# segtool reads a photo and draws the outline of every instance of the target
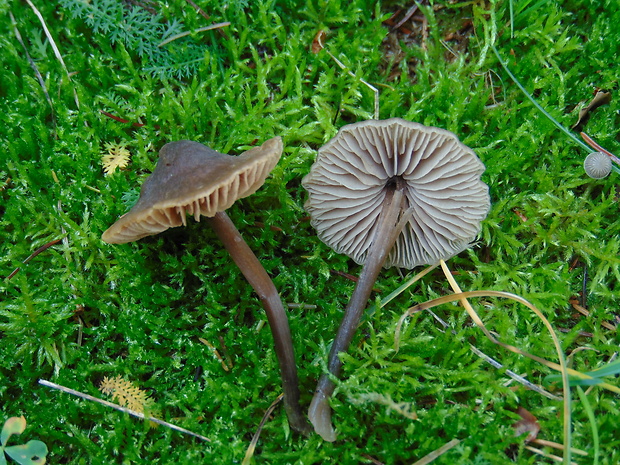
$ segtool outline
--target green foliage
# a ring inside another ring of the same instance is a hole
[[[26,426],[26,419],[22,416],[20,417],[10,417],[4,424],[0,436],[0,465],[7,465],[5,454],[21,465],[41,465],[45,463],[48,450],[46,444],[37,440],[32,440],[23,445],[7,446],[10,436],[22,434],[25,430]]]
[[[592,371],[584,372],[584,374],[588,375],[591,379],[582,379],[571,375],[569,379],[571,386],[593,386],[604,382],[608,382],[610,376],[618,376],[620,373],[620,361],[616,360],[616,361],[609,363],[602,367]],[[559,377],[555,375],[549,375],[544,380],[545,384],[548,385],[559,381]]]
[[[231,217],[271,274],[285,302],[298,304],[288,310],[300,367],[303,404],[308,404],[353,283],[330,270],[358,274],[359,267],[320,243],[306,218],[301,183],[319,148],[344,124],[372,117],[375,95],[360,79],[380,89],[380,118],[400,117],[452,130],[484,160],[493,206],[477,244],[448,262],[463,290],[493,289],[519,293],[539,306],[557,329],[575,368],[589,373],[606,364],[618,346],[617,335],[600,325],[615,319],[620,281],[620,220],[617,214],[617,174],[596,182],[583,174],[584,151],[548,120],[510,79],[491,50],[493,44],[523,88],[566,129],[576,122],[578,104],[589,101],[593,87],[616,89],[620,14],[612,1],[513,1],[514,37],[509,34],[510,2],[431,2],[397,33],[383,23],[406,4],[397,2],[292,0],[244,2],[195,1],[211,18],[207,21],[184,0],[148,3],[156,13],[123,1],[36,2],[73,78],[69,82],[34,14],[18,2],[0,2],[12,11],[32,60],[44,77],[53,112],[6,15],[0,20],[8,33],[1,36],[0,125],[0,276],[21,268],[11,279],[0,281],[0,410],[7,418],[25,412],[59,463],[229,463],[241,460],[262,415],[279,392],[280,380],[271,338],[260,303],[204,223],[193,223],[132,244],[112,246],[100,242],[100,234],[135,201],[142,181],[154,168],[159,148],[171,140],[192,139],[234,155],[278,134],[284,138],[285,154],[264,187],[228,210]],[[513,434],[514,412],[521,405],[540,419],[542,438],[561,442],[560,404],[516,385],[469,350],[469,343],[538,385],[550,372],[540,365],[491,345],[457,306],[433,309],[451,327],[445,330],[426,312],[409,318],[401,330],[400,351],[393,351],[396,323],[410,306],[451,292],[441,273],[435,270],[383,308],[369,314],[345,362],[345,373],[332,402],[339,441],[332,444],[291,434],[281,408],[266,423],[253,460],[257,463],[412,463],[456,437],[461,443],[436,462],[468,464],[539,463]],[[98,405],[89,406],[39,386],[35,380],[45,378],[96,395],[96,385],[111,372],[132,380],[152,394],[163,418],[212,439],[206,445],[161,427],[154,429]],[[620,413],[617,397],[595,385],[573,408],[574,447],[587,450],[600,443],[599,464],[614,465],[620,461],[620,441],[615,433]],[[514,304],[492,300],[473,302],[487,326],[504,341],[551,360],[554,352],[540,322]],[[619,103],[616,98],[594,112],[585,130],[603,146],[618,154]],[[127,143],[131,164],[106,177],[101,165],[102,147]],[[181,38],[160,49],[156,46],[172,34],[230,20],[224,35],[213,31]],[[376,286],[384,297],[415,273],[384,270]],[[584,271],[588,318],[574,315],[568,299],[583,297]],[[326,30],[325,50],[313,55],[310,47],[318,30]],[[208,340],[233,366],[228,372],[198,337]],[[55,239],[62,240],[24,264],[33,251]],[[343,62],[352,76],[332,62],[327,50]],[[103,110],[130,123],[123,123],[102,114]]]

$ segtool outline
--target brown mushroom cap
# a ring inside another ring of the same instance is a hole
[[[311,222],[321,240],[338,252],[346,254],[360,264],[364,263],[367,251],[373,239],[388,184],[399,178],[403,180],[406,187],[404,191],[408,207],[414,207],[413,216],[403,229],[385,262],[385,267],[396,266],[410,269],[419,265],[436,263],[441,259],[446,259],[465,249],[479,232],[480,223],[486,216],[490,207],[488,187],[479,179],[485,167],[472,150],[460,142],[454,134],[446,130],[430,127],[396,118],[385,120],[371,120],[348,125],[341,128],[337,135],[319,150],[317,160],[303,181],[303,185],[310,195],[305,207],[312,217]]]
[[[192,214],[198,222],[200,215],[210,217],[227,209],[238,199],[251,195],[261,186],[280,158],[283,149],[281,137],[274,137],[261,145],[237,156],[222,154],[196,142],[185,140],[169,143],[162,147],[156,168],[143,184],[138,202],[129,212],[119,218],[102,236],[102,241],[119,244],[134,241],[149,235],[157,234],[169,228],[186,224],[186,214]]]

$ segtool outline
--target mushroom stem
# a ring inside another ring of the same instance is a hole
[[[300,397],[294,351],[290,330],[286,313],[276,288],[271,279],[258,259],[249,247],[231,220],[225,212],[217,212],[214,217],[207,218],[212,227],[247,280],[259,296],[265,310],[274,340],[276,353],[279,362],[281,374],[285,409],[291,426],[294,430],[307,435],[311,429],[303,414],[299,403]]]
[[[399,216],[403,210],[402,206],[404,195],[397,181],[396,185],[389,186],[382,211],[378,220],[378,226],[356,286],[346,309],[336,336],[332,344],[328,360],[328,373],[324,373],[320,378],[308,413],[309,418],[314,427],[315,431],[327,441],[333,442],[336,437],[331,421],[331,409],[328,402],[336,387],[330,376],[339,377],[342,369],[342,362],[338,354],[347,351],[359,324],[373,287],[386,258],[405,224],[410,218],[410,211],[405,212],[399,220]]]

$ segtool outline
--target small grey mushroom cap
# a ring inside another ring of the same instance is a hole
[[[601,179],[607,177],[610,173],[612,169],[612,161],[609,156],[601,152],[592,152],[584,159],[584,170],[588,176],[594,179]]]
[[[280,158],[283,148],[281,137],[274,137],[261,145],[236,156],[222,154],[200,143],[184,140],[169,143],[162,147],[156,168],[143,184],[138,203],[102,234],[102,240],[109,243],[119,244],[134,241],[149,235],[157,234],[171,227],[185,225],[187,214],[193,215],[198,222],[201,216],[212,217],[217,213],[228,209],[236,200],[253,194],[263,183]]]
[[[486,216],[490,208],[488,186],[479,179],[485,168],[474,152],[458,140],[457,136],[449,131],[395,118],[385,120],[371,120],[343,126],[332,140],[319,149],[318,156],[309,173],[301,182],[310,195],[305,206],[311,217],[311,222],[321,240],[336,251],[347,255],[361,265],[365,262],[367,251],[374,237],[386,192],[386,186],[396,178],[401,178],[406,185],[404,194],[409,207],[414,207],[413,216],[403,229],[385,262],[385,267],[397,266],[410,269],[419,265],[436,263],[441,259],[447,259],[467,248],[480,230],[480,223]]]

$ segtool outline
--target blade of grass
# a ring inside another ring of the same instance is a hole
[[[379,307],[382,308],[423,277],[438,266],[439,266],[439,263],[429,266],[419,273],[404,283],[396,289],[383,299],[381,301]]]
[[[563,132],[578,145],[585,149],[589,154],[590,148],[585,143],[580,140],[572,133],[550,115],[533,97],[524,87],[510,70],[505,62],[504,62],[495,46],[491,46],[499,62],[509,76],[513,81],[538,110],[552,122]]]
[[[533,305],[523,298],[522,303],[532,310],[541,320],[546,327],[550,334],[557,352],[560,364],[563,383],[564,405],[564,440],[565,444],[564,455],[564,462],[567,464],[571,462],[571,406],[570,387],[567,370],[566,363],[561,345],[553,328],[545,316]],[[491,341],[496,341],[495,339],[485,327],[484,324],[466,298],[460,299],[460,301],[467,311],[470,316],[483,331]],[[445,276],[455,293],[462,292],[447,266],[442,259],[440,263]]]
[[[70,74],[64,62],[64,60],[55,42],[53,37],[50,32],[42,15],[35,5],[33,4],[31,0],[26,0],[26,1],[33,11],[39,20],[48,39],[56,57],[66,74],[68,81],[72,82]],[[80,104],[77,92],[74,86],[73,88],[73,92],[75,104],[78,109],[80,108]]]
[[[598,459],[600,450],[598,431],[597,425],[594,412],[585,393],[582,388],[578,386],[576,390],[585,411],[588,417],[592,430],[593,452],[593,465],[598,465],[599,461]]]

